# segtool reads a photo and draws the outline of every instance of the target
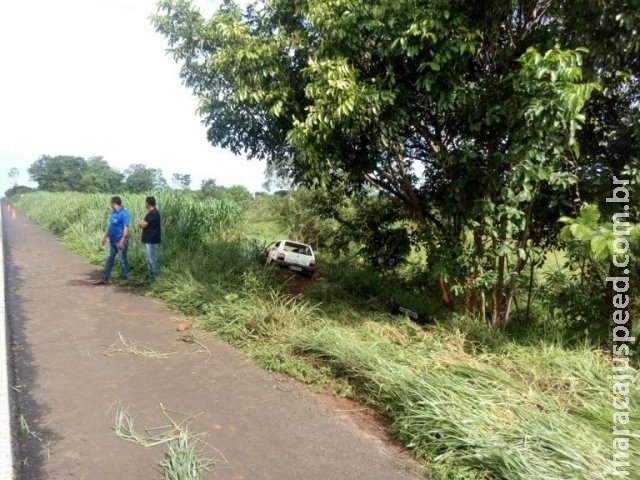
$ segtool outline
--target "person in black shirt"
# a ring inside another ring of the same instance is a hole
[[[156,281],[159,272],[158,247],[161,242],[161,218],[160,213],[156,207],[156,199],[152,195],[145,198],[145,206],[147,213],[144,219],[140,220],[139,225],[142,229],[142,236],[141,240],[145,248],[148,271],[148,276],[151,281]]]

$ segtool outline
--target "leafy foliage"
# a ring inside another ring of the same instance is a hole
[[[84,188],[82,191],[90,193],[107,192],[115,192],[120,190],[123,178],[123,174],[113,168],[101,157],[92,157],[87,160],[87,167],[82,176],[82,181]]]
[[[347,250],[354,248],[371,267],[381,272],[387,272],[395,269],[406,262],[411,251],[412,244],[407,219],[402,210],[397,209],[396,205],[387,198],[374,196],[353,198],[350,202],[345,202],[341,205],[334,201],[324,208],[332,210],[331,216],[337,218],[340,225],[339,231],[334,235],[336,247]]]
[[[164,178],[161,170],[147,167],[141,164],[132,164],[125,172],[124,188],[128,191],[134,193],[140,193],[149,192],[166,189],[169,186]]]
[[[311,191],[307,189],[299,189],[282,196],[275,195],[267,201],[268,214],[275,219],[280,229],[288,238],[310,244],[317,249],[332,246],[335,235],[335,223],[323,216],[323,207],[328,199],[319,191]]]
[[[607,331],[611,320],[614,291],[610,282],[606,281],[607,276],[616,277],[617,266],[629,266],[636,265],[640,247],[640,229],[636,223],[630,222],[628,213],[615,213],[611,221],[604,221],[597,205],[583,204],[577,218],[564,217],[559,220],[565,224],[560,237],[569,257],[567,264],[568,273],[563,274],[560,282],[553,278],[549,278],[547,284],[547,296],[549,308],[553,314],[559,313],[580,332],[595,340],[602,340],[611,334]],[[630,268],[625,271],[631,275],[630,287],[627,293],[631,298],[637,297],[640,275],[637,269]],[[632,327],[633,320],[629,320],[627,327]]]
[[[191,174],[184,174],[174,173],[172,176],[172,183],[175,188],[184,190],[188,190],[190,186],[191,182]]]
[[[18,182],[20,175],[19,169],[15,168],[17,167],[13,167],[8,171],[8,176],[11,180],[14,187],[18,184]]]
[[[123,175],[112,167],[101,157],[92,157],[87,160],[81,157],[61,156],[52,156],[43,155],[28,168],[29,177],[38,184],[38,189],[48,191],[102,192],[117,191],[121,186]]]
[[[4,195],[7,197],[16,196],[22,194],[28,193],[34,191],[34,189],[30,187],[21,185],[16,185],[12,187],[5,191]]]
[[[203,197],[215,199],[232,201],[238,204],[244,204],[253,198],[253,195],[249,192],[247,188],[241,185],[236,185],[229,187],[219,186],[214,179],[210,179],[202,181],[199,193]]]
[[[53,156],[43,155],[28,168],[30,179],[38,184],[38,189],[53,192],[69,191],[91,193],[111,193],[123,191],[138,193],[148,192],[165,189],[168,185],[162,174],[161,170],[147,167],[141,164],[133,164],[123,173],[113,168],[101,157],[91,157],[85,160],[81,157],[65,156]],[[183,182],[191,178],[180,178]]]
[[[270,168],[300,183],[352,194],[370,186],[393,201],[398,209],[418,223],[416,237],[432,250],[430,270],[453,283],[472,309],[479,308],[478,292],[490,299],[492,323],[506,326],[519,275],[533,251],[540,248],[560,215],[568,213],[574,192],[579,151],[576,135],[585,120],[583,110],[597,83],[583,80],[585,49],[562,33],[570,2],[460,2],[452,0],[384,1],[373,4],[343,0],[290,2],[277,0],[244,10],[228,1],[207,21],[189,1],[161,0],[152,22],[167,39],[174,59],[182,64],[181,77],[200,99],[200,112],[211,143],[267,161]],[[387,231],[397,241],[402,233]]]

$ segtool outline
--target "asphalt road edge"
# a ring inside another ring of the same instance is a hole
[[[5,275],[4,250],[3,227],[3,212],[0,210],[0,360],[2,364],[0,367],[0,480],[12,480],[14,476],[12,438],[11,429],[12,423],[10,419],[9,386],[9,375],[8,371],[10,360],[8,353],[8,330],[6,310]],[[4,208],[4,204],[0,208]]]

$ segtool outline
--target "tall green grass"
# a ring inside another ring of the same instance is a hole
[[[259,258],[260,244],[247,238],[252,226],[243,210],[227,202],[198,200],[186,193],[158,193],[158,204],[163,215],[162,276],[148,291],[183,313],[194,317],[198,327],[217,332],[224,339],[241,348],[267,368],[289,374],[309,383],[329,383],[344,393],[354,395],[380,410],[393,421],[393,432],[400,441],[427,463],[432,479],[604,479],[610,475],[612,464],[612,427],[611,368],[604,353],[584,348],[565,349],[555,343],[515,343],[511,338],[486,326],[465,318],[442,319],[432,327],[421,327],[406,319],[391,316],[366,304],[369,295],[391,296],[399,286],[410,286],[411,279],[384,278],[345,259],[325,265],[324,278],[291,293],[285,280],[264,267]],[[95,250],[107,218],[108,196],[39,193],[22,196],[16,203],[19,209],[62,236],[68,246],[88,259],[102,261],[104,256]],[[142,218],[144,195],[122,196],[134,219]],[[438,312],[417,293],[404,298],[410,307],[427,309],[438,320]],[[142,252],[134,240],[130,248],[136,268],[144,271]],[[631,459],[638,458],[638,434],[631,441]],[[640,464],[632,462],[629,478],[640,478]],[[638,388],[631,389],[631,406],[640,404]],[[633,418],[629,429],[638,433],[639,423]]]
[[[537,348],[512,346],[501,354],[473,355],[451,342],[451,336],[441,331],[424,335],[421,341],[400,345],[379,334],[336,327],[328,327],[316,332],[300,332],[293,341],[299,350],[331,366],[336,375],[347,377],[368,402],[384,411],[392,420],[397,437],[434,466],[432,473],[438,478],[563,479],[607,479],[611,471],[611,440],[605,429],[607,421],[611,429],[611,400],[608,387],[606,364],[591,351],[570,352],[554,347]],[[640,395],[635,390],[631,403],[640,402]],[[640,474],[636,465],[631,476]]]
[[[164,235],[161,247],[161,263],[175,266],[185,262],[204,263],[210,257],[208,253],[215,243],[233,235],[242,228],[243,215],[241,207],[230,201],[199,198],[188,192],[167,191],[155,194],[162,217],[163,228],[168,234]],[[110,195],[93,194],[36,192],[16,198],[15,205],[28,216],[46,228],[59,235],[71,250],[87,258],[94,264],[104,263],[105,253],[99,242],[106,228],[110,212]],[[122,194],[121,199],[131,218],[131,231],[129,245],[129,262],[134,277],[144,278],[146,266],[140,240],[141,230],[137,223],[147,214],[144,205],[145,194]]]

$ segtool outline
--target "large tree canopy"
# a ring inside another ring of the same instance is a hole
[[[80,157],[64,156],[56,156],[54,157],[43,155],[28,168],[28,172],[31,180],[37,183],[39,189],[49,191],[81,191],[82,179],[82,173],[86,165],[85,159]]]
[[[92,157],[87,160],[81,157],[67,156],[53,156],[43,155],[28,168],[30,179],[37,183],[40,190],[53,191],[105,192],[115,191],[120,188],[123,176],[120,172],[110,167],[108,163],[101,157]]]
[[[43,155],[28,168],[30,179],[38,184],[38,189],[55,192],[59,191],[96,192],[118,192],[122,190],[135,193],[164,189],[168,187],[161,170],[147,167],[141,164],[133,164],[123,173],[113,168],[101,157],[91,157],[86,160],[82,157],[66,156],[55,156]],[[183,184],[184,189],[189,187],[190,175],[177,175]]]
[[[121,187],[124,175],[110,166],[107,161],[100,157],[90,157],[86,162],[86,167],[82,177],[83,191],[90,192],[113,192],[118,191]]]
[[[577,195],[576,180],[603,147],[595,141],[591,146],[592,157],[580,160],[577,135],[585,121],[600,128],[592,117],[585,118],[585,106],[593,92],[605,83],[604,98],[620,98],[637,74],[630,60],[638,50],[636,24],[637,10],[624,1],[603,9],[598,2],[586,2],[598,14],[581,23],[574,16],[584,2],[551,0],[487,1],[451,0],[272,0],[243,10],[229,0],[208,20],[188,0],[162,0],[153,21],[157,30],[167,38],[173,57],[182,64],[182,78],[200,99],[200,111],[210,142],[253,158],[266,159],[270,167],[290,175],[300,183],[353,193],[371,186],[397,204],[399,214],[418,222],[416,236],[429,246],[429,268],[442,279],[452,282],[475,310],[490,305],[493,323],[505,326],[519,275],[533,251],[552,236],[559,216],[570,211]],[[604,35],[612,51],[590,50]],[[627,70],[626,81],[615,72]]]
[[[127,191],[135,193],[142,193],[165,189],[168,185],[162,173],[161,169],[149,168],[142,164],[132,164],[124,171],[125,175],[124,186]]]
[[[184,174],[174,173],[172,176],[172,184],[174,188],[184,190],[188,190],[191,184],[192,179],[190,174]]]

